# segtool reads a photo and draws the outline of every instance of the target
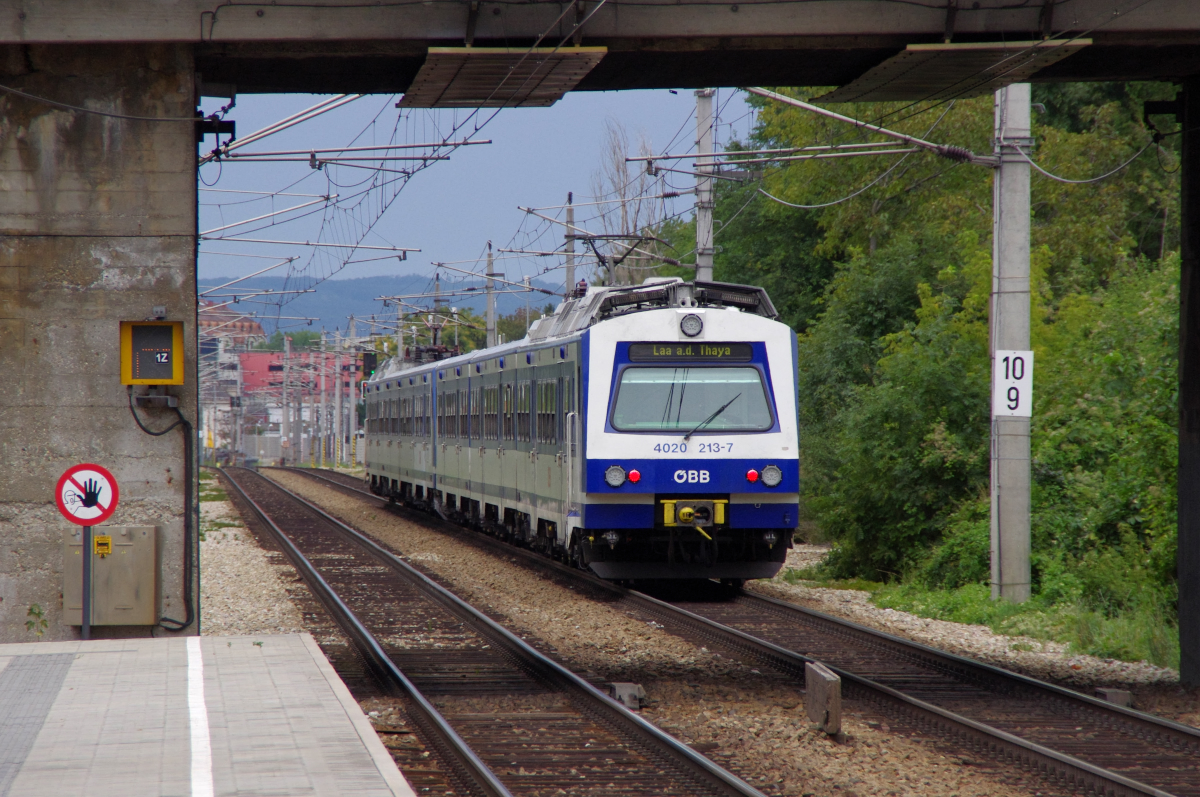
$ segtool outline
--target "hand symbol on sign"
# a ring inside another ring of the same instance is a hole
[[[88,508],[94,508],[99,502],[99,497],[101,488],[96,479],[90,479],[84,482],[84,491],[81,502],[83,507]]]

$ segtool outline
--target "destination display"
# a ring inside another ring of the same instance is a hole
[[[662,342],[660,343],[630,343],[628,356],[631,362],[676,361],[681,360],[715,362],[747,362],[751,360],[753,351],[751,343],[692,342]]]

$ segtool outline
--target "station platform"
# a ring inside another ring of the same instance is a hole
[[[413,797],[413,792],[357,704],[309,634],[268,636],[192,637],[0,644],[0,797],[67,795],[138,797],[219,797],[225,795],[285,795]]]

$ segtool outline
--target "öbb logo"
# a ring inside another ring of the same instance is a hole
[[[686,483],[710,483],[710,473],[706,470],[681,470],[674,472],[674,481],[681,484]]]

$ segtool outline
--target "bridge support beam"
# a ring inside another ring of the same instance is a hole
[[[1182,187],[1179,378],[1178,522],[1177,574],[1178,578],[1178,609],[1181,655],[1181,681],[1188,687],[1200,687],[1200,75],[1183,80],[1181,121],[1183,130],[1181,175]]]
[[[57,512],[53,493],[58,476],[71,465],[88,461],[108,467],[120,483],[120,504],[111,525],[159,525],[161,615],[183,620],[186,615],[183,578],[185,510],[185,465],[182,429],[154,438],[136,427],[119,374],[119,321],[150,318],[155,306],[166,306],[168,319],[185,321],[186,385],[172,388],[184,415],[195,425],[197,415],[195,250],[196,246],[195,133],[191,123],[133,121],[71,111],[5,94],[0,102],[0,642],[35,640],[24,624],[31,606],[38,605],[49,622],[43,639],[76,639],[79,630],[62,624],[62,531],[70,526]],[[191,117],[195,106],[192,55],[188,45],[69,45],[0,46],[0,83],[71,105],[129,115]],[[173,411],[142,410],[145,425],[161,430],[176,420]],[[145,636],[147,628],[98,627],[94,637]],[[193,579],[193,605],[200,590]]]

